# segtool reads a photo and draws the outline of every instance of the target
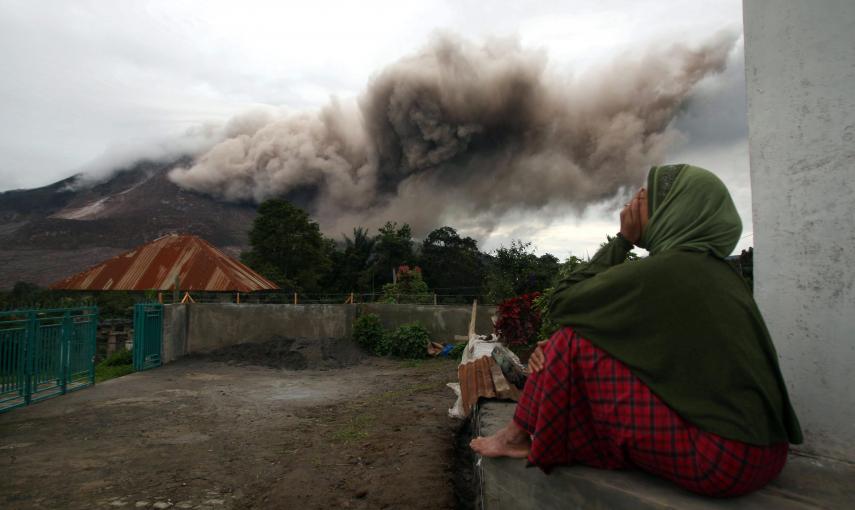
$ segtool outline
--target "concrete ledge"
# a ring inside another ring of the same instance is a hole
[[[680,488],[667,481],[640,471],[609,471],[577,466],[556,469],[548,476],[535,468],[526,468],[524,461],[513,459],[482,459],[476,470],[482,508],[490,510],[507,509],[514,510],[564,508],[604,509],[609,508],[644,509],[771,509],[781,510],[825,508],[851,508],[855,498],[855,465],[792,455],[787,465],[778,479],[762,490],[739,498],[727,499],[714,499],[701,497]],[[510,420],[514,409],[514,403],[492,401],[482,401],[474,416],[474,432],[482,436],[493,433]]]

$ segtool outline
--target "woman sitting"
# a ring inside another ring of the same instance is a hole
[[[549,305],[549,318],[563,327],[534,351],[529,362],[530,375],[511,422],[493,436],[472,439],[471,446],[479,455],[521,457],[546,471],[555,466],[579,463],[606,469],[637,467],[672,481],[693,492],[720,497],[735,496],[759,489],[777,476],[786,462],[789,443],[801,443],[802,435],[779,369],[777,356],[763,320],[746,284],[724,259],[734,248],[741,235],[741,222],[726,187],[713,173],[686,164],[651,168],[647,183],[621,212],[621,230],[617,237],[557,286]],[[648,249],[650,257],[624,263],[632,244]]]

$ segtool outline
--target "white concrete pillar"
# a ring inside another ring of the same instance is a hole
[[[744,0],[744,15],[751,179],[753,199],[755,294],[778,350],[789,391],[807,438],[803,451],[855,462],[855,0],[826,0],[812,1]]]

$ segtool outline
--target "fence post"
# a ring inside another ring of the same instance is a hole
[[[140,303],[136,303],[134,306],[133,329],[133,337],[132,358],[134,371],[139,371],[139,359],[142,354],[143,349],[141,345],[142,333],[142,329],[140,316],[141,314]]]
[[[90,385],[95,385],[95,357],[97,353],[97,331],[99,315],[99,309],[96,305],[92,310],[92,322],[88,331],[90,351],[91,355],[90,360],[90,374],[89,381]]]
[[[17,358],[17,378],[16,382],[21,393],[21,397],[25,399],[26,391],[27,369],[27,355],[28,349],[27,345],[28,337],[27,332],[28,328],[27,323],[25,323],[23,333],[18,340]]]
[[[293,304],[296,305],[298,304],[298,296],[296,292],[295,292],[293,296]]]
[[[63,315],[61,331],[61,345],[60,352],[61,378],[60,385],[62,394],[67,393],[67,385],[69,373],[71,342],[72,331],[71,322],[70,311],[66,310]]]
[[[32,382],[34,367],[33,365],[35,356],[34,354],[36,341],[36,335],[37,319],[35,311],[29,311],[28,316],[25,338],[25,354],[26,358],[25,363],[25,381],[24,388],[25,396],[25,401],[28,406],[31,402],[32,392]]]

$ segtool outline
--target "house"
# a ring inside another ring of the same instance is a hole
[[[189,235],[169,234],[105,261],[87,270],[52,284],[49,288],[58,290],[119,291],[171,290],[221,292],[249,292],[278,289],[277,285],[197,236]]]

